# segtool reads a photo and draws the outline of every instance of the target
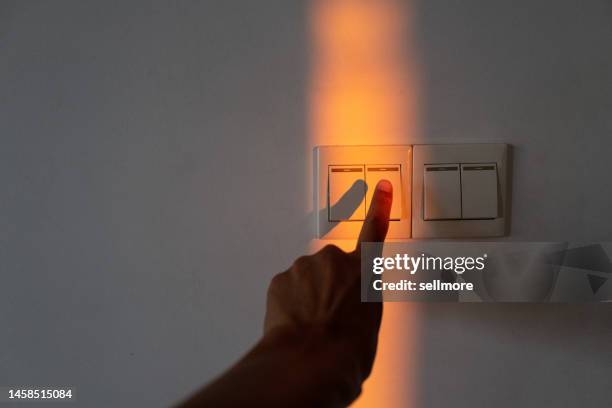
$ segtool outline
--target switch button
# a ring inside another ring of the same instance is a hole
[[[366,212],[365,201],[365,191],[364,166],[359,165],[349,166],[329,166],[328,175],[328,213],[329,221],[357,221],[364,220]]]
[[[485,163],[483,164],[461,164],[461,171],[462,199],[462,219],[490,219],[497,218],[498,214],[497,168],[496,163]]]
[[[461,219],[461,197],[459,164],[436,164],[436,165],[424,165],[424,220],[434,220],[457,219]]]
[[[376,185],[380,180],[385,179],[389,181],[393,187],[393,200],[390,215],[390,220],[400,220],[402,217],[402,204],[403,194],[401,180],[401,165],[366,165],[366,181],[367,185],[366,204],[366,208],[369,208]]]

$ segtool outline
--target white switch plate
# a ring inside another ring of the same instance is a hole
[[[443,164],[438,164],[424,165],[424,185],[423,196],[424,206],[423,215],[425,220],[456,219],[462,218],[461,188],[460,165],[448,163]]]
[[[364,166],[348,165],[350,166],[328,166],[328,178],[329,184],[334,186],[334,189],[329,188],[329,202],[330,206],[327,218],[331,221],[362,221],[365,219],[366,209],[365,197],[366,191]],[[348,200],[344,199],[347,195],[353,198]],[[356,205],[358,200],[359,205]]]
[[[461,201],[462,219],[493,219],[498,217],[499,202],[497,168],[496,163],[482,163],[478,164],[461,164]]]
[[[359,214],[364,213],[361,209],[348,215],[350,206],[367,209],[375,182],[384,176],[394,184],[394,202],[393,215],[399,214],[399,219],[390,221],[387,239],[434,238],[472,238],[497,237],[507,235],[510,221],[510,179],[509,146],[505,144],[439,144],[432,145],[356,146],[317,146],[314,151],[314,205],[317,221],[317,236],[322,239],[356,239],[363,223]],[[462,207],[458,213],[462,218],[425,220],[424,201],[425,166],[451,164],[456,166],[471,165],[495,166],[497,181],[483,173],[473,174],[479,179],[465,180],[469,183],[461,190],[468,195],[456,204]],[[328,206],[330,195],[329,180],[332,168],[343,167],[364,167],[367,188],[341,178],[338,189],[348,189],[349,194],[334,192],[333,201],[338,202],[339,196],[351,198],[354,202],[347,207],[344,201],[338,211],[330,211]],[[368,167],[385,167],[400,166],[400,177],[377,174],[368,181]],[[347,221],[330,221],[338,214],[343,214]],[[497,182],[496,200],[489,190]],[[467,219],[474,215],[483,219]],[[362,196],[356,197],[356,192],[361,192]],[[402,185],[397,189],[397,182]]]
[[[401,188],[402,166],[399,164],[390,165],[366,165],[366,178],[368,185],[373,188],[368,188],[366,195],[366,207],[369,207],[374,193],[374,188],[378,183],[379,181],[384,179],[392,183],[395,189],[397,194],[401,194],[404,188]],[[403,209],[403,204],[405,200],[402,199],[398,200],[393,200],[390,215],[390,221],[397,221],[401,220],[404,212]],[[411,177],[409,172],[403,172],[405,173],[404,177]],[[395,187],[399,185],[399,189]]]
[[[358,220],[338,221],[330,221],[330,211],[328,207],[329,193],[329,169],[334,166],[360,166],[382,168],[399,166],[399,178],[395,172],[386,177],[378,172],[371,173],[370,182],[366,173],[366,206],[369,206],[369,200],[376,181],[382,178],[388,178],[394,185],[394,202],[393,215],[400,219],[390,221],[387,239],[407,239],[411,237],[411,198],[412,146],[408,145],[390,146],[319,146],[315,148],[314,153],[315,187],[314,185],[315,205],[317,217],[317,237],[324,239],[353,239],[357,237],[363,222]],[[353,204],[357,208],[361,201],[358,197]],[[397,183],[401,183],[398,189]]]
[[[507,227],[509,220],[509,166],[508,145],[504,144],[442,144],[438,145],[413,145],[413,159],[412,238],[460,238],[493,237],[503,236],[507,234]],[[426,220],[424,208],[424,169],[426,165],[447,163],[462,164],[494,164],[497,169],[497,210],[495,218],[485,219]]]

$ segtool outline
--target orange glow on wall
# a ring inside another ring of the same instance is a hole
[[[409,143],[415,140],[416,99],[413,63],[409,63],[408,33],[407,26],[408,11],[405,3],[394,0],[313,0],[311,19],[312,25],[310,112],[311,135],[313,144],[394,144]]]
[[[418,119],[416,64],[411,54],[409,2],[396,0],[311,0],[310,19],[311,34],[309,108],[310,137],[308,151],[317,145],[351,145],[412,144],[418,142]],[[359,407],[405,407],[416,406],[416,349],[418,305],[406,303],[386,303],[378,351],[372,375],[364,385],[362,396],[354,404]],[[344,250],[354,250],[355,241],[333,241]],[[330,242],[314,240],[311,246],[313,251]],[[361,223],[355,223],[355,228],[359,228]]]

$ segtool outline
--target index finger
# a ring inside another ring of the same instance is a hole
[[[356,252],[360,252],[362,242],[383,242],[388,231],[390,214],[393,197],[393,185],[387,180],[380,180],[376,186],[372,199],[368,213],[365,220],[357,242]]]

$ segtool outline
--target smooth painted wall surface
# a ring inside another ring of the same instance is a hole
[[[184,2],[3,1],[0,5],[0,288],[0,385],[72,385],[84,406],[166,406],[221,372],[260,336],[267,282],[307,249],[313,236],[309,166],[312,146],[308,140],[308,2],[267,1],[261,2],[216,1]],[[607,1],[546,1],[524,2],[417,2],[410,5],[420,69],[421,141],[502,141],[515,145],[512,240],[612,240],[609,154],[612,150],[612,4]],[[411,400],[417,406],[604,406],[612,404],[612,307],[605,305],[437,305],[420,306],[420,326],[413,329],[420,345],[417,394]]]
[[[609,188],[612,163],[608,158],[612,148],[612,54],[608,51],[612,42],[612,3],[607,1],[455,2],[451,4],[421,1],[417,6],[417,23],[424,68],[425,135],[486,140],[491,137],[514,144],[513,214],[511,239],[523,240],[611,241],[612,236],[612,192]],[[496,407],[544,407],[606,406],[612,404],[609,379],[612,374],[612,306],[606,305],[438,305],[423,308],[421,406]]]

